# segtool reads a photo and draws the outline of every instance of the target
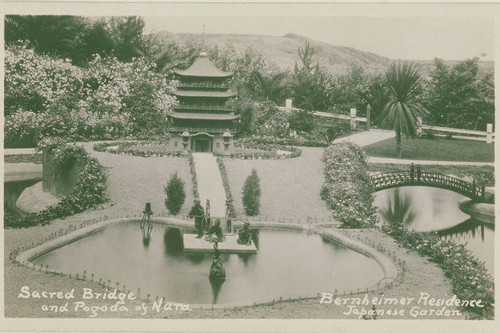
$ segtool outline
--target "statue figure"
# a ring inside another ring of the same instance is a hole
[[[220,219],[217,219],[214,224],[214,225],[209,228],[207,237],[209,241],[215,243],[213,247],[217,248],[217,244],[218,242],[222,242],[224,239],[224,235],[222,229],[220,225],[221,223]]]
[[[252,232],[250,228],[250,224],[248,221],[244,223],[243,228],[238,231],[238,237],[237,242],[238,244],[247,245],[251,245],[252,243]]]
[[[195,227],[197,230],[198,234],[196,238],[199,238],[203,237],[203,222],[205,215],[204,210],[200,203],[200,199],[195,199],[195,203],[190,212],[188,216],[195,219]]]
[[[223,265],[223,261],[221,257],[220,258],[220,253],[215,245],[214,246],[214,250],[215,252],[213,257],[212,258],[212,264],[210,270],[209,277],[210,281],[220,281],[220,282],[224,281],[226,277],[226,273],[224,268]]]
[[[151,217],[153,213],[151,207],[151,206],[150,202],[146,203],[144,211],[142,212],[143,214],[142,220],[140,226],[142,233],[144,246],[149,246],[150,239],[151,233],[153,227],[151,221]]]

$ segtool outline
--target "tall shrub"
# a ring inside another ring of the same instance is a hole
[[[242,193],[242,197],[243,205],[248,216],[255,216],[259,214],[260,210],[260,198],[261,194],[260,185],[260,181],[256,170],[252,169],[250,176],[245,181]]]
[[[186,194],[184,188],[184,183],[178,176],[177,171],[171,175],[167,185],[164,189],[165,193],[167,197],[165,200],[165,205],[171,214],[176,215],[179,213],[185,201]]]
[[[373,186],[368,171],[368,167],[366,157],[361,149],[353,143],[347,142],[341,142],[330,145],[324,152],[322,159],[325,166],[325,182],[321,191],[321,197],[327,204],[332,211],[334,218],[342,223],[342,228],[364,228],[373,226],[377,222],[376,211],[373,205]]]

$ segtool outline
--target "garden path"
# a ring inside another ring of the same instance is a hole
[[[493,166],[496,164],[493,162],[477,162],[455,161],[428,160],[399,159],[394,158],[372,157],[368,157],[368,163],[380,163],[385,164],[383,163],[394,164],[410,164],[415,163],[413,164],[430,165],[458,165],[462,166],[466,165],[473,166]]]
[[[193,157],[198,184],[198,189],[202,206],[206,208],[206,200],[210,199],[210,215],[213,217],[224,217],[226,210],[226,197],[220,172],[217,162],[216,157],[210,153],[192,153]]]
[[[349,141],[361,147],[373,144],[374,143],[395,137],[395,133],[393,130],[389,130],[371,129],[372,130],[360,132],[344,137],[335,140],[334,143]]]

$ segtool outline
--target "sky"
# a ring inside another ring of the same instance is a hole
[[[426,60],[431,60],[436,57],[448,60],[462,60],[476,56],[483,60],[494,60],[494,21],[490,18],[470,17],[452,18],[448,17],[426,18],[414,18],[344,17],[144,17],[146,24],[146,32],[168,31],[178,33],[202,33],[204,23],[207,34],[218,34],[222,33],[264,35],[281,36],[287,33],[293,33],[307,36],[314,39],[335,45],[351,47],[393,59]]]

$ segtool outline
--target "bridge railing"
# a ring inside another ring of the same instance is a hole
[[[437,184],[442,185],[443,188],[449,188],[463,193],[473,197],[484,197],[485,194],[484,187],[477,186],[475,182],[471,183],[461,179],[443,174],[437,173],[421,172],[418,167],[417,171],[412,170],[410,171],[401,171],[378,174],[372,177],[372,180],[376,189],[378,189],[400,185],[410,184],[414,185],[421,184],[423,185],[428,184]]]

